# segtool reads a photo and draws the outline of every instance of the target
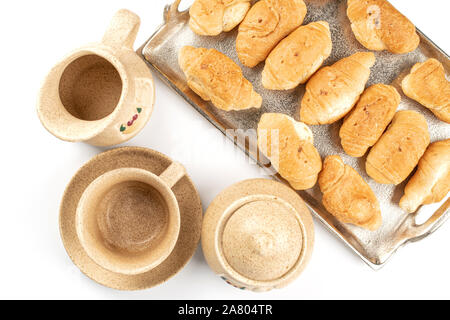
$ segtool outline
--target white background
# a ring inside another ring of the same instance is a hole
[[[1,133],[3,137],[0,162],[1,178],[0,263],[0,298],[153,299],[258,299],[437,298],[450,298],[450,222],[423,242],[412,244],[399,251],[387,266],[379,272],[372,271],[350,250],[316,222],[316,245],[312,261],[300,279],[286,289],[263,294],[242,292],[227,285],[209,269],[199,248],[189,265],[177,276],[166,284],[143,292],[128,293],[111,290],[98,285],[81,274],[65,253],[58,231],[58,208],[64,189],[77,169],[96,154],[104,150],[83,144],[72,144],[59,141],[44,130],[35,113],[35,103],[40,84],[49,69],[68,52],[84,44],[100,40],[115,11],[125,7],[139,14],[143,25],[136,45],[141,45],[156,29],[162,21],[163,6],[171,0],[98,0],[58,1],[54,0],[24,1],[2,1],[0,12],[0,69]],[[155,113],[142,133],[126,145],[151,147],[185,164],[199,190],[205,209],[220,191],[238,181],[261,176],[257,168],[236,155],[233,145],[186,103],[156,78],[156,97]],[[450,52],[448,13],[450,9],[450,2],[446,0],[392,0],[393,4],[446,51]],[[206,152],[211,146],[215,146],[213,151]]]

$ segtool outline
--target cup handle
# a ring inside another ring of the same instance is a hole
[[[174,162],[173,164],[160,175],[160,179],[170,188],[172,189],[177,183],[179,181],[187,174],[186,170],[183,165],[177,162]]]
[[[126,9],[122,9],[116,13],[112,20],[109,28],[105,34],[102,41],[105,45],[113,47],[125,47],[132,50],[135,43],[140,26],[140,18],[134,13]]]

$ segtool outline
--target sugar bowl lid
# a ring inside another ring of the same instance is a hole
[[[295,266],[301,254],[303,246],[303,233],[294,209],[289,207],[280,200],[265,199],[250,202],[235,211],[226,224],[222,237],[222,245],[224,256],[232,268],[246,278],[258,281],[273,281],[281,278]]]
[[[256,179],[241,182],[225,190],[216,198],[208,209],[204,219],[202,234],[202,243],[206,259],[213,270],[229,283],[241,289],[247,289],[255,291],[266,291],[276,288],[284,287],[298,277],[307,264],[311,255],[314,241],[314,230],[312,218],[308,209],[298,194],[286,185],[270,180]]]

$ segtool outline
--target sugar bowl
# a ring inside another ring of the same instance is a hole
[[[202,233],[202,244],[205,257],[211,268],[228,283],[240,289],[262,292],[285,287],[300,275],[308,263],[312,254],[314,242],[314,230],[313,221],[310,213],[303,201],[296,192],[281,183],[270,180],[257,179],[244,181],[232,186],[221,193],[213,202],[208,209],[204,219]]]

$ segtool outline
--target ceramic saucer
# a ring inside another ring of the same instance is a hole
[[[125,275],[114,273],[102,268],[89,258],[79,242],[75,226],[75,219],[77,206],[84,191],[95,179],[107,172],[121,168],[138,168],[148,170],[159,176],[172,164],[172,160],[164,155],[150,149],[133,147],[128,147],[111,150],[96,156],[81,168],[72,179],[65,191],[60,209],[60,231],[63,243],[69,256],[77,267],[88,277],[100,284],[114,289],[131,291],[151,288],[167,281],[183,269],[193,256],[199,244],[202,226],[202,207],[200,198],[194,184],[188,176],[183,177],[173,189],[178,202],[181,214],[181,228],[178,241],[172,253],[160,266],[148,272],[137,275]]]

